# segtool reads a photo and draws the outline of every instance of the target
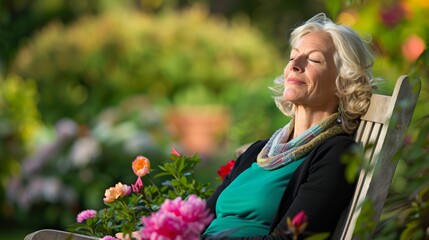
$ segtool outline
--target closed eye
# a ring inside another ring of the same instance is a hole
[[[313,59],[307,59],[310,61],[316,63],[321,63],[321,61]]]

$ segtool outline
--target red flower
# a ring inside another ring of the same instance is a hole
[[[233,168],[235,164],[236,160],[231,160],[226,164],[221,166],[217,173],[218,173],[218,175],[223,181],[225,177],[227,175],[228,175]]]
[[[402,5],[398,4],[393,4],[395,5],[387,6],[383,7],[380,11],[380,16],[383,23],[388,27],[393,27],[400,23],[405,16],[405,11]]]
[[[305,229],[308,224],[307,220],[308,218],[304,210],[301,210],[291,221],[289,217],[287,219],[287,224],[289,229],[293,236],[293,239],[298,239],[298,237]]]

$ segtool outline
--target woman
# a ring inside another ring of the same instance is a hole
[[[277,105],[283,113],[292,118],[290,122],[283,128],[274,133],[270,140],[258,141],[251,146],[238,159],[232,171],[206,202],[215,217],[204,233],[203,238],[211,239],[223,236],[240,239],[288,239],[287,217],[292,218],[303,209],[308,217],[307,233],[332,232],[335,228],[342,212],[347,206],[354,191],[354,184],[346,181],[344,172],[345,166],[340,159],[341,155],[353,145],[354,141],[351,136],[357,127],[359,119],[366,111],[369,105],[373,84],[371,68],[373,63],[373,56],[365,43],[353,30],[348,27],[334,23],[323,14],[318,14],[291,32],[290,44],[291,48],[290,60],[284,70],[283,76],[275,81],[277,88],[273,89],[282,95],[275,98]]]

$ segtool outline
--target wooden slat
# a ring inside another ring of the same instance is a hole
[[[360,140],[361,144],[362,142],[363,147],[367,146],[369,141],[372,129],[373,123],[368,121],[365,123],[365,127],[364,127],[362,132],[362,136]]]
[[[372,144],[373,145],[369,152],[365,153],[368,155],[364,157],[370,162],[372,162],[372,161],[377,158],[375,156],[379,153],[375,151],[377,149],[376,145],[381,143],[380,138],[380,136],[383,125],[379,123],[373,123],[373,125],[370,138],[369,139],[368,144]]]
[[[366,114],[360,118],[363,120],[380,123],[384,124],[390,118],[389,113],[389,106],[391,98],[390,96],[381,95],[377,94],[373,94],[371,98],[371,103],[368,109]]]
[[[356,143],[362,144],[361,140],[362,138],[363,133],[363,129],[364,129],[367,122],[368,121],[361,121],[355,134],[354,140],[355,138]]]

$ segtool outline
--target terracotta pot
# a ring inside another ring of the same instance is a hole
[[[209,155],[213,153],[216,148],[220,145],[221,139],[226,133],[229,126],[230,119],[228,110],[226,107],[217,105],[199,106],[176,106],[169,111],[167,120],[169,128],[173,136],[177,138],[187,154],[193,154],[198,153],[201,155]]]

